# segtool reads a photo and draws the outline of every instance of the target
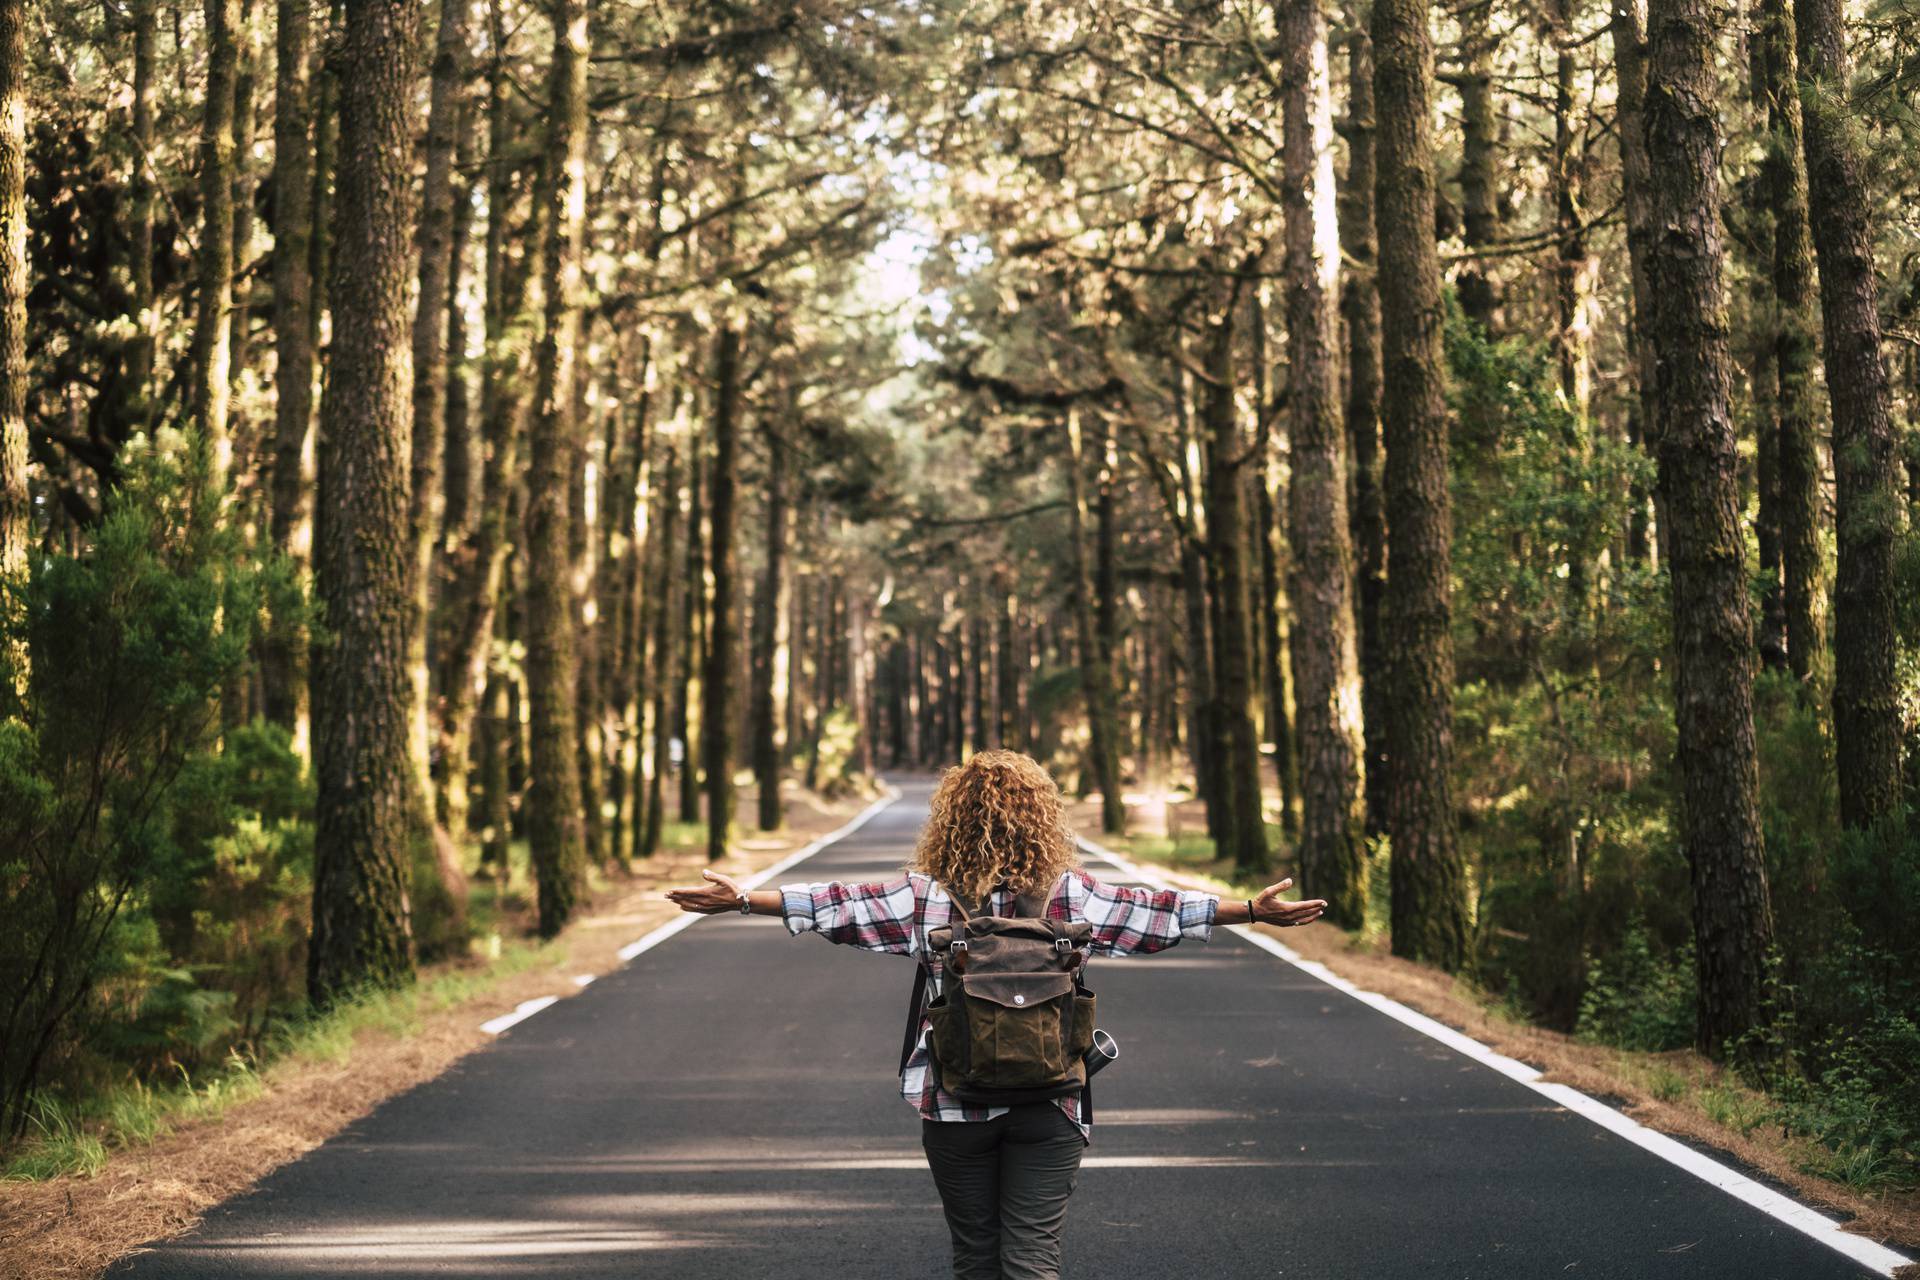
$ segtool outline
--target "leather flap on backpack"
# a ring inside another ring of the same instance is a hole
[[[1074,985],[1070,972],[1056,972],[1025,973],[1011,972],[969,974],[961,978],[961,986],[966,996],[1009,1008],[1031,1008],[1069,993]]]

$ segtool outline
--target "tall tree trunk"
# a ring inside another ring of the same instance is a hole
[[[418,799],[407,743],[409,420],[408,239],[412,218],[410,171],[417,8],[406,0],[349,0],[339,52],[342,144],[335,272],[330,292],[338,325],[321,423],[321,534],[316,547],[316,572],[330,644],[317,652],[314,694],[316,818],[312,931],[308,949],[308,994],[324,1005],[366,984],[388,985],[410,980],[414,965],[408,906],[410,819]]]
[[[1385,699],[1388,826],[1391,848],[1391,924],[1393,953],[1457,971],[1468,959],[1470,931],[1466,868],[1458,843],[1451,790],[1453,657],[1450,630],[1451,524],[1448,417],[1441,350],[1442,306],[1433,231],[1435,190],[1431,121],[1433,50],[1424,0],[1375,0],[1370,26],[1375,58],[1376,188],[1383,365],[1384,501],[1388,532],[1388,574],[1383,610],[1388,662]]]
[[[193,422],[212,467],[212,479],[216,490],[223,486],[231,461],[229,418],[231,371],[231,305],[234,228],[233,182],[235,85],[238,74],[239,0],[205,0],[207,72],[200,150],[202,217],[198,247],[196,318],[192,344]]]
[[[1462,241],[1469,252],[1487,250],[1498,238],[1500,223],[1495,166],[1499,134],[1493,86],[1493,61],[1497,43],[1492,32],[1493,0],[1473,0],[1461,9],[1461,55],[1464,66],[1458,83],[1462,102],[1462,148],[1459,174],[1462,194]],[[1489,257],[1472,258],[1460,271],[1456,289],[1463,312],[1487,333],[1496,337],[1501,326],[1499,297],[1490,275]]]
[[[410,749],[430,814],[437,812],[431,775],[432,689],[429,649],[435,596],[435,552],[440,540],[444,507],[441,477],[445,440],[451,230],[454,212],[454,165],[464,80],[472,45],[468,29],[470,0],[440,0],[435,50],[432,62],[420,216],[415,232],[417,287],[411,346],[414,365],[411,531],[413,629],[408,664],[412,695]]]
[[[736,316],[723,319],[716,341],[714,382],[716,389],[712,422],[713,446],[709,522],[709,553],[713,591],[702,680],[701,749],[707,804],[708,857],[711,862],[725,857],[733,814],[733,691],[736,678],[734,644],[735,577],[738,564],[734,545],[739,433],[742,324]]]
[[[1065,459],[1071,508],[1070,544],[1073,579],[1072,604],[1079,662],[1089,727],[1089,761],[1084,774],[1102,792],[1102,831],[1111,834],[1125,833],[1125,815],[1116,745],[1117,721],[1111,660],[1099,633],[1088,544],[1085,457],[1084,442],[1077,408],[1069,407],[1067,414],[1068,453]]]
[[[0,582],[20,584],[27,574],[31,529],[26,422],[27,372],[25,334],[27,320],[26,297],[29,285],[25,183],[26,153],[26,57],[25,30],[27,0],[0,0]],[[10,665],[23,655],[4,655]],[[19,680],[25,673],[16,669],[13,676]]]
[[[699,821],[700,769],[693,742],[694,700],[704,656],[703,638],[707,603],[705,540],[705,500],[710,472],[707,434],[703,429],[689,441],[687,544],[676,674],[675,734],[683,746],[678,801],[681,822],[694,823]]]
[[[1111,422],[1102,416],[1097,442],[1099,462],[1096,478],[1094,584],[1097,654],[1101,679],[1105,680],[1110,732],[1106,742],[1106,763],[1101,778],[1103,797],[1103,830],[1117,835],[1124,831],[1123,760],[1128,750],[1128,721],[1119,695],[1128,686],[1122,672],[1119,615],[1118,550],[1118,450]]]
[[[654,633],[650,656],[649,686],[653,694],[653,741],[644,833],[638,845],[639,856],[651,856],[659,847],[664,821],[664,779],[669,763],[673,735],[672,712],[675,694],[671,677],[675,661],[675,635],[678,619],[674,605],[688,585],[675,581],[675,539],[681,514],[679,445],[677,435],[668,439],[663,463],[659,523],[659,550],[651,575],[659,593],[654,612]]]
[[[1841,820],[1847,827],[1867,827],[1898,809],[1901,801],[1899,690],[1896,677],[1895,546],[1902,523],[1889,384],[1879,318],[1871,216],[1874,203],[1865,156],[1848,96],[1851,72],[1842,0],[1795,0],[1795,18],[1803,87],[1805,150],[1813,240],[1817,250],[1828,388],[1832,403],[1838,561],[1834,585],[1835,641],[1834,725]]]
[[[511,531],[521,527],[511,511],[520,481],[520,457],[525,411],[521,339],[538,324],[538,290],[527,287],[542,278],[547,207],[537,200],[523,234],[525,249],[517,267],[510,262],[510,221],[516,201],[514,174],[517,143],[512,117],[512,87],[504,66],[505,19],[497,0],[489,6],[489,67],[487,193],[488,223],[483,265],[485,346],[480,369],[480,416],[484,452],[479,513],[467,543],[458,558],[447,607],[449,619],[442,718],[445,818],[456,840],[465,837],[468,759],[477,698],[492,706],[494,635],[507,580],[505,570]],[[487,750],[506,739],[497,733],[489,739]]]
[[[129,263],[129,289],[135,335],[130,345],[128,379],[132,386],[133,427],[144,428],[152,420],[155,348],[154,225],[157,187],[154,170],[154,76],[157,0],[132,0],[131,13],[133,25],[134,63],[132,75],[132,140],[134,148]]]
[[[777,735],[774,679],[786,544],[788,448],[769,417],[762,427],[768,455],[766,486],[765,564],[754,614],[751,709],[752,761],[758,792],[758,825],[763,832],[777,830],[782,821],[782,808],[779,792],[781,761]]]
[[[1018,607],[1017,598],[1008,587],[1003,586],[1000,604],[996,614],[1000,660],[998,671],[998,684],[1001,724],[1000,737],[1003,746],[1011,750],[1025,750],[1027,743],[1023,718],[1020,713],[1020,671],[1016,660],[1017,652],[1015,629]]]
[[[1825,640],[1825,586],[1818,532],[1820,513],[1820,467],[1815,380],[1814,261],[1809,219],[1797,66],[1787,0],[1762,0],[1760,41],[1770,133],[1766,162],[1766,180],[1773,225],[1772,279],[1775,327],[1772,337],[1777,388],[1778,438],[1775,480],[1778,497],[1781,584],[1788,668],[1804,682],[1821,666]]]
[[[532,787],[529,795],[528,836],[539,892],[539,932],[550,939],[568,923],[577,901],[585,856],[576,744],[574,644],[568,550],[568,486],[580,455],[574,409],[574,365],[578,356],[587,130],[587,12],[585,0],[552,0],[554,50],[549,85],[545,170],[540,198],[548,206],[541,292],[545,319],[536,349],[534,406],[528,479],[526,672],[530,709]]]
[[[1236,286],[1225,301],[1209,335],[1208,374],[1211,380],[1206,407],[1208,558],[1214,569],[1217,630],[1214,639],[1217,720],[1214,735],[1227,820],[1218,849],[1245,876],[1265,872],[1270,861],[1262,812],[1258,743],[1252,720],[1254,680],[1248,612],[1249,594],[1245,558],[1246,534],[1243,499],[1247,447],[1240,432],[1234,394],[1233,315],[1241,291]]]
[[[1283,550],[1284,531],[1277,514],[1275,491],[1284,505],[1288,488],[1280,465],[1282,452],[1263,439],[1248,467],[1248,487],[1254,506],[1257,600],[1252,612],[1263,702],[1263,734],[1272,743],[1281,830],[1290,845],[1298,836],[1297,765],[1286,678],[1287,646],[1283,632],[1281,583],[1291,548]],[[1269,386],[1268,327],[1264,290],[1255,290],[1250,307],[1254,402],[1263,418],[1261,435],[1267,435],[1272,424],[1263,419],[1279,417],[1280,405]]]
[[[574,644],[575,745],[584,855],[590,865],[605,866],[603,723],[601,719],[600,673],[604,615],[597,614],[597,582],[600,570],[594,513],[606,499],[607,458],[597,447],[587,361],[577,354],[573,368],[573,434],[576,452],[568,480],[568,593]],[[576,352],[585,352],[590,340],[583,317],[581,332],[576,336]]]
[[[273,192],[273,320],[276,354],[274,443],[269,521],[271,543],[276,553],[289,554],[303,514],[306,489],[303,464],[312,415],[314,362],[311,264],[313,217],[310,0],[279,0],[277,9]],[[264,646],[261,669],[266,718],[290,729],[298,716],[304,636],[284,620],[275,619]]]
[[[1683,782],[1682,837],[1691,868],[1699,1001],[1698,1042],[1716,1054],[1758,1020],[1771,925],[1756,798],[1757,775],[1751,695],[1753,642],[1743,541],[1738,519],[1736,435],[1731,415],[1731,364],[1726,330],[1716,85],[1713,68],[1716,15],[1706,0],[1653,0],[1649,5],[1645,126],[1652,174],[1651,213],[1659,232],[1647,260],[1649,336],[1659,354],[1657,394],[1660,477],[1670,531],[1678,758]]]
[[[1294,623],[1290,638],[1301,761],[1303,820],[1299,850],[1302,891],[1328,901],[1327,917],[1343,928],[1357,929],[1364,923],[1366,883],[1361,804],[1361,712],[1353,621],[1345,440],[1338,412],[1336,310],[1340,246],[1335,220],[1330,92],[1325,20],[1317,0],[1279,0],[1275,18],[1280,37],[1283,116],[1282,206],[1284,211],[1289,381],[1291,600]]]
[[[1627,345],[1634,364],[1634,398],[1631,403],[1628,436],[1644,445],[1651,457],[1659,450],[1654,435],[1658,421],[1656,356],[1651,339],[1651,294],[1647,273],[1655,235],[1651,199],[1653,181],[1644,120],[1647,80],[1644,0],[1612,0],[1610,31],[1616,69],[1618,137],[1622,163],[1623,205],[1633,298]],[[1658,562],[1656,539],[1649,536],[1648,504],[1659,506],[1661,501],[1636,479],[1632,481],[1627,554],[1638,562]],[[1665,523],[1661,521],[1656,531],[1659,543],[1666,539]]]
[[[1382,609],[1386,580],[1386,528],[1380,487],[1381,327],[1374,203],[1375,135],[1372,44],[1364,21],[1350,11],[1348,110],[1344,126],[1348,144],[1348,167],[1339,210],[1341,250],[1353,265],[1345,275],[1341,306],[1347,334],[1345,425],[1352,471],[1350,515],[1356,585],[1356,618],[1363,727],[1365,833],[1370,837],[1385,833],[1387,772],[1384,699],[1387,652]]]
[[[253,156],[258,112],[255,93],[260,53],[257,26],[254,20],[254,0],[241,0],[235,31],[236,70],[234,79],[232,187],[232,228],[230,237],[229,356],[230,377],[236,385],[251,363],[249,344],[251,321],[248,253],[252,246],[255,218],[254,196],[257,185]],[[242,475],[255,470],[258,441],[253,438],[253,425],[244,418],[244,405],[235,405],[229,395],[229,431]],[[237,493],[243,488],[244,480],[235,483]]]
[[[328,288],[331,277],[335,169],[339,126],[340,74],[336,52],[338,31],[344,26],[345,0],[331,0],[327,24],[317,45],[321,55],[315,67],[313,125],[313,194],[311,202],[312,224],[308,275],[313,297],[308,311],[309,347],[317,363],[323,363],[321,349],[322,323],[331,312]]]
[[[871,776],[874,771],[874,737],[871,713],[871,667],[866,635],[868,605],[865,598],[850,596],[846,603],[848,618],[848,673],[849,707],[857,733],[852,764],[861,775]]]

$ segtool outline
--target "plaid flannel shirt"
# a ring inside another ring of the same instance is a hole
[[[886,882],[853,883],[823,882],[782,886],[783,915],[790,934],[815,931],[833,942],[872,951],[907,955],[927,963],[930,973],[929,998],[939,995],[944,957],[927,946],[927,932],[948,924],[953,915],[951,898],[932,878],[911,871]],[[1083,921],[1092,925],[1089,954],[1115,957],[1160,951],[1186,938],[1210,939],[1218,898],[1211,894],[1107,885],[1076,867],[1057,879],[1047,898],[1046,917],[1063,921]],[[985,1121],[1006,1113],[1007,1108],[965,1104],[937,1086],[928,1051],[929,1019],[923,1016],[902,1079],[902,1097],[926,1119],[945,1121]],[[1081,1116],[1082,1096],[1076,1092],[1057,1101],[1085,1134],[1091,1127]],[[1008,915],[1012,896],[1003,888],[994,891],[986,914]]]

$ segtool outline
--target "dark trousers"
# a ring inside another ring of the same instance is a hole
[[[1056,1280],[1060,1272],[1060,1238],[1067,1202],[1075,1186],[1086,1142],[1080,1130],[1053,1101],[1014,1105],[1006,1115],[979,1122],[923,1120],[923,1146],[942,1201],[951,1236],[956,1280]]]

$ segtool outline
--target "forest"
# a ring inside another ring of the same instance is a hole
[[[1920,1187],[1920,171],[1920,11],[1911,0],[906,0],[659,4],[627,0],[0,0],[0,1156],[92,1122],[124,1089],[177,1087],[271,1056],[295,1028],[437,964],[484,962],[476,888],[521,896],[520,933],[559,936],[593,893],[684,837],[713,857],[784,820],[783,795],[852,793],[995,746],[1031,752],[1119,834],[1239,885],[1291,875],[1337,927],[1465,982],[1514,1017],[1625,1050],[1701,1052],[1767,1099],[1750,1123],[1803,1137],[1822,1175],[1867,1190]]]

